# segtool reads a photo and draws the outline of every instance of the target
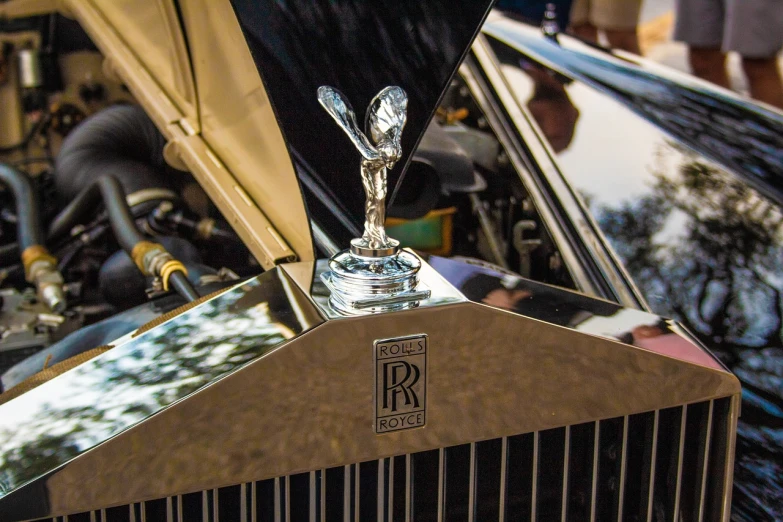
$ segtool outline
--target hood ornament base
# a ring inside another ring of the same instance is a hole
[[[329,262],[330,271],[322,274],[322,279],[331,292],[330,303],[335,310],[344,314],[363,314],[405,309],[417,306],[418,301],[429,297],[429,290],[418,289],[418,273],[422,262],[412,253],[400,250],[398,241],[387,237],[384,226],[386,211],[387,173],[402,156],[401,137],[406,121],[407,95],[400,87],[387,87],[380,91],[371,102],[366,114],[366,134],[360,130],[352,107],[340,92],[328,86],[318,88],[318,101],[346,134],[361,155],[361,177],[366,196],[364,232],[362,237],[352,240],[350,249],[334,255]]]

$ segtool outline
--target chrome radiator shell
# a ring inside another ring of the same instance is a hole
[[[626,419],[639,414],[654,415],[656,428],[662,411],[694,403],[726,405],[725,451],[720,454],[723,487],[717,516],[727,520],[740,383],[719,365],[688,362],[614,340],[469,301],[425,262],[420,277],[433,294],[415,310],[346,318],[330,313],[317,289],[311,292],[314,265],[303,263],[277,268],[118,346],[101,356],[0,407],[0,473],[6,488],[0,495],[0,521],[67,515],[160,500],[173,505],[179,495],[206,492],[272,479],[274,488],[305,472],[308,482],[320,471],[403,456],[496,440],[561,430],[612,419]],[[423,333],[428,336],[427,421],[424,427],[378,435],[374,430],[373,341]],[[79,422],[79,411],[69,406],[66,391],[83,390],[86,385],[112,426],[91,425],[85,416],[79,432],[68,434],[50,447],[40,447],[42,433],[55,434],[59,421]],[[219,358],[219,369],[201,381],[186,372],[176,386],[184,395],[153,389],[143,379],[145,372],[183,372],[195,361],[171,356],[175,348]],[[89,380],[109,367],[128,363],[139,382],[117,379]],[[110,399],[121,395],[146,399],[119,405]],[[564,450],[560,470],[567,470],[570,451]],[[166,340],[165,348],[154,348],[151,339]],[[268,336],[251,329],[260,326],[272,330]],[[203,343],[206,330],[211,331],[209,350]],[[246,357],[231,359],[239,345]],[[660,318],[637,311],[653,323]],[[553,289],[560,297],[572,293]]]

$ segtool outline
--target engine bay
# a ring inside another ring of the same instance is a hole
[[[124,85],[105,70],[104,59],[77,23],[57,15],[0,22],[0,279],[0,391],[7,390],[35,374],[86,350],[105,346],[155,319],[264,270],[193,176],[169,165],[163,153],[167,141]],[[519,176],[465,83],[458,75],[452,82],[418,148],[388,211],[388,233],[421,254],[455,257],[501,271],[569,288],[575,286]],[[334,255],[334,247],[313,233],[319,256]]]

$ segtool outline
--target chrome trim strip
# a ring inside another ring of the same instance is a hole
[[[438,480],[437,519],[438,522],[443,522],[444,518],[444,512],[445,508],[444,504],[445,500],[445,448],[439,448],[439,463]]]
[[[598,470],[600,446],[600,421],[595,421],[594,434],[593,462],[592,477],[591,499],[590,522],[595,522],[596,518],[597,485],[599,475]]]
[[[384,518],[384,509],[385,483],[385,459],[378,459],[378,473],[377,482],[378,486],[377,491],[377,513],[376,517],[378,522],[383,522]]]
[[[508,437],[503,437],[501,444],[501,471],[500,469],[501,477],[500,483],[499,512],[499,522],[505,522],[505,511],[507,491],[508,475]]]
[[[563,463],[563,476],[561,496],[561,521],[566,522],[568,494],[569,467],[570,453],[571,426],[567,425],[565,429],[564,456]]]
[[[250,522],[258,522],[257,517],[257,498],[256,483],[255,481],[251,483],[251,513]],[[181,513],[181,507],[180,509],[180,515]],[[181,519],[179,522],[183,522]]]
[[[714,405],[714,400],[709,401],[708,417],[705,440],[703,465],[701,485],[698,521],[702,522],[704,517],[705,501],[707,479],[707,475],[709,468],[709,457],[711,441]]]
[[[411,454],[409,453],[405,455],[406,463],[406,481],[405,518],[405,522],[411,522],[412,514],[412,498],[413,494],[412,487],[413,487],[411,473],[412,473],[411,464]]]
[[[240,522],[248,522],[247,503],[247,483],[242,483],[240,486]]]
[[[316,497],[316,472],[312,470],[309,474],[309,522],[317,522],[316,517],[316,504],[318,499]]]
[[[675,489],[674,518],[672,522],[677,522],[680,503],[682,474],[683,469],[684,447],[686,429],[687,413],[688,405],[682,405],[681,424],[679,438],[677,473]]]
[[[537,519],[537,493],[538,475],[539,453],[539,433],[537,430],[534,434],[533,459],[531,495],[532,495],[531,510],[531,520],[535,522]]]
[[[476,509],[475,503],[476,489],[476,443],[471,441],[470,446],[469,482],[468,503],[468,522],[474,522]]]
[[[627,447],[629,424],[629,416],[625,415],[623,422],[623,431],[622,452],[621,463],[619,496],[618,509],[618,515],[617,520],[623,520],[624,496],[626,473]]]
[[[284,483],[285,485],[284,503],[285,511],[285,522],[290,522],[291,503],[290,502],[290,475],[286,475]],[[216,520],[220,520],[217,517]]]
[[[350,470],[350,465],[344,466],[343,481],[343,488],[344,492],[343,499],[343,507],[344,513],[343,518],[344,522],[351,522],[351,518],[350,516],[351,510],[350,495],[351,491]]]
[[[735,451],[737,432],[737,426],[741,408],[741,395],[736,395],[731,398],[730,409],[728,417],[727,436],[727,442],[726,469],[724,479],[724,484],[723,503],[721,511],[721,520],[724,522],[729,522],[731,515],[731,508],[733,476],[734,471]]]
[[[274,479],[274,518],[275,522],[282,522],[281,501],[281,489],[280,478],[278,477]]]
[[[650,479],[648,497],[648,501],[647,522],[652,522],[654,489],[656,472],[657,449],[658,443],[659,421],[660,410],[655,410],[654,417],[654,423],[652,441],[651,461],[650,470]]]
[[[320,522],[326,522],[326,469],[321,469],[321,477],[320,481],[321,483],[320,496],[321,514],[320,518]]]
[[[360,469],[361,463],[355,464],[354,481],[354,522],[361,522],[359,518],[360,518]]]
[[[394,493],[394,464],[395,458],[390,456],[389,461],[389,484],[388,489],[389,493],[388,516],[388,521],[391,522],[393,521],[393,515]]]

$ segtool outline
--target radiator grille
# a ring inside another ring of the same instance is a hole
[[[46,520],[61,522],[210,522],[221,521],[262,522],[344,522],[377,520],[385,522],[490,521],[721,521],[731,426],[730,397],[696,404],[416,453],[154,500]]]

